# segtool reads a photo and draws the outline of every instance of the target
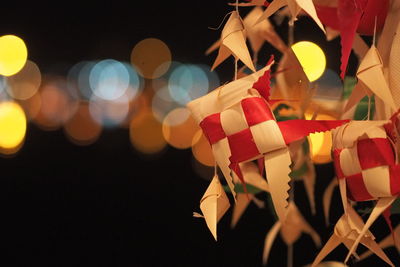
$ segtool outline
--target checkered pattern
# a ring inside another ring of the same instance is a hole
[[[336,172],[339,179],[346,179],[347,189],[349,198],[355,201],[363,201],[375,199],[382,197],[390,197],[400,194],[400,166],[395,163],[395,155],[393,147],[383,125],[370,128],[360,137],[352,142],[348,142],[345,147],[341,147],[336,141],[340,133],[342,136],[342,140],[348,139],[351,130],[346,131],[346,124],[333,132],[334,147],[333,156]]]
[[[221,112],[210,115],[203,119],[200,125],[205,135],[212,146],[218,146],[219,143],[228,142],[231,154],[229,159],[230,161],[230,168],[236,172],[240,178],[242,176],[239,167],[238,163],[260,158],[265,153],[278,149],[286,147],[286,145],[280,129],[268,104],[263,98],[259,97],[248,96],[243,98],[240,102],[229,108]]]

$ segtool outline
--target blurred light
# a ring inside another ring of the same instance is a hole
[[[91,115],[94,120],[105,127],[115,127],[122,123],[126,118],[128,114],[129,110],[129,100],[125,95],[113,101],[109,100],[102,99],[96,96],[92,96],[92,97],[89,103],[89,110]]]
[[[176,108],[180,107],[180,105],[173,101],[170,95],[169,91],[167,87],[165,87],[161,89],[157,91],[157,92],[152,99],[152,106],[151,106],[155,117],[157,118],[159,122],[163,122],[164,118],[166,117],[168,113]]]
[[[37,116],[40,111],[41,107],[41,97],[40,93],[36,93],[31,97],[25,100],[20,100],[17,102],[21,105],[25,112],[28,120],[34,120]]]
[[[38,90],[40,86],[41,82],[41,74],[39,69],[37,65],[33,62],[28,60],[22,69],[15,75],[11,76],[7,79],[8,83],[7,91],[9,95],[15,99],[24,100],[28,99],[34,95]]]
[[[85,62],[81,62],[72,67],[72,68],[69,73],[68,78],[69,76],[69,87],[73,83],[73,79],[77,79],[77,86],[79,91],[85,100],[89,100],[92,96],[92,91],[90,85],[89,76],[93,67],[94,67],[96,63],[91,61],[87,61]]]
[[[146,154],[154,154],[160,152],[164,149],[167,144],[163,136],[162,131],[162,126],[160,122],[156,119],[150,111],[145,111],[139,116],[132,120],[130,126],[130,139],[133,146],[139,151]]]
[[[179,149],[185,149],[191,147],[192,141],[195,133],[200,129],[199,127],[191,115],[190,111],[186,108],[177,108],[170,112],[165,118],[163,122],[162,129],[165,140],[172,146]]]
[[[207,140],[203,134],[201,129],[197,131],[192,140],[192,152],[194,157],[202,164],[208,166],[214,166],[215,164],[215,160],[213,156],[211,147]]]
[[[311,82],[316,80],[324,73],[326,65],[326,59],[323,50],[317,45],[311,42],[307,41],[302,41],[292,45],[292,49],[299,61],[302,66],[304,71],[308,78]]]
[[[313,133],[308,136],[310,151],[310,156],[313,162],[317,164],[324,164],[332,161],[331,155],[332,143],[332,136],[330,131],[325,132]],[[335,118],[331,116],[324,114],[319,114],[315,119],[322,120],[335,120]],[[307,120],[312,117],[312,114],[305,114]]]
[[[157,78],[161,76],[168,70],[171,59],[171,54],[170,50],[166,44],[162,41],[158,39],[153,38],[149,38],[143,40],[136,44],[131,53],[131,64],[137,67],[139,74],[143,77],[148,79],[152,79]]]
[[[0,105],[0,147],[4,150],[13,150],[21,145],[25,137],[27,124],[25,114],[22,108],[17,103],[13,102],[2,102]]]
[[[326,69],[326,70],[322,76],[318,79],[318,84],[316,92],[314,96],[314,98],[320,98],[332,100],[340,100],[342,99],[343,91],[343,85],[341,80],[338,74],[337,73],[330,69]]]
[[[113,100],[118,98],[122,96],[126,91],[129,85],[130,79],[128,69],[121,63],[115,60],[107,59],[108,60],[103,60],[95,64],[92,68],[89,75],[89,83],[91,88],[93,92],[96,96],[106,100]]]
[[[208,92],[209,88],[209,83],[208,78],[205,72],[199,67],[195,65],[189,64],[187,65],[182,65],[173,70],[169,78],[168,82],[168,86],[170,93],[171,97],[178,103],[184,105],[190,101],[204,95]]]
[[[55,76],[46,78],[41,88],[40,87],[41,105],[40,110],[38,114],[35,118],[35,122],[42,128],[45,130],[55,130],[64,124],[67,120],[73,116],[76,111],[78,107],[78,100],[69,94],[66,81],[60,77]]]
[[[17,36],[11,35],[5,35],[0,37],[0,74],[6,76],[10,76],[20,71],[25,64],[27,59],[27,48],[23,40]]]
[[[89,107],[87,102],[81,102],[76,113],[66,123],[64,127],[65,132],[69,138],[72,142],[78,145],[88,145],[93,143],[97,140],[100,135],[102,128],[91,116],[89,111]]]

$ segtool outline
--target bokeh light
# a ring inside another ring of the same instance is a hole
[[[185,149],[191,147],[193,138],[195,133],[200,129],[198,125],[187,108],[177,108],[170,112],[165,118],[163,122],[162,129],[165,140],[172,146],[179,149]]]
[[[325,55],[322,49],[317,45],[311,42],[307,41],[302,41],[296,43],[292,45],[292,49],[299,61],[302,66],[304,71],[308,78],[311,82],[316,80],[324,73],[326,65],[326,60]]]
[[[163,122],[164,118],[166,117],[168,113],[177,108],[181,106],[172,99],[169,93],[168,87],[165,87],[157,91],[157,93],[153,96],[152,100],[151,107],[155,116],[159,121],[159,122]]]
[[[131,64],[137,67],[140,75],[145,78],[149,79],[153,79],[157,78],[161,76],[166,72],[167,72],[170,64],[169,63],[171,60],[171,54],[170,50],[166,44],[162,41],[158,39],[154,38],[149,38],[143,40],[136,44],[131,53]]]
[[[14,152],[13,150],[21,145],[25,137],[27,124],[25,114],[21,106],[15,102],[8,101],[0,103],[0,144],[1,152],[5,153],[8,149]]]
[[[162,125],[154,116],[151,111],[145,111],[131,121],[130,126],[130,139],[132,144],[134,148],[140,152],[147,154],[154,154],[160,152],[164,149],[167,144],[163,136],[162,131]]]
[[[101,133],[102,129],[101,125],[96,122],[91,116],[89,110],[89,106],[87,102],[81,102],[77,111],[66,123],[64,126],[64,130],[69,139],[74,143],[78,145],[88,145],[93,143],[97,140]]]
[[[26,62],[28,54],[26,45],[22,39],[14,35],[5,35],[0,37],[0,75],[10,76],[16,73],[22,69]]]
[[[40,86],[41,82],[41,73],[37,65],[33,62],[28,60],[24,66],[19,72],[12,76],[8,77],[7,82],[8,82],[7,91],[9,95],[15,99],[22,100],[28,99],[34,95],[38,90]]]
[[[72,117],[78,108],[79,102],[74,96],[70,95],[67,84],[66,80],[64,78],[57,76],[50,76],[45,78],[43,84],[39,90],[41,98],[41,104],[39,112],[35,118],[35,122],[44,130],[55,130],[62,126],[67,120]]]
[[[208,78],[206,74],[201,67],[191,64],[183,65],[182,65],[174,69],[171,74],[168,81],[168,86],[170,93],[171,97],[178,103],[185,106],[188,102],[204,95],[208,92],[209,88],[209,83]]]
[[[198,161],[202,164],[208,166],[214,166],[215,164],[215,160],[212,151],[211,147],[201,130],[198,130],[196,134],[194,136],[192,142],[192,151],[193,155],[196,159]]]
[[[121,63],[115,60],[111,59],[106,59],[108,60],[103,60],[95,64],[92,68],[89,75],[89,83],[91,88],[93,92],[96,96],[106,100],[113,100],[118,98],[122,96],[126,91],[129,85],[130,80],[129,73],[128,69]]]
[[[40,111],[42,102],[40,93],[36,92],[38,93],[35,94],[31,97],[25,100],[18,100],[18,103],[21,105],[25,112],[27,117],[28,121],[34,120],[36,118]]]
[[[313,162],[317,164],[324,164],[332,161],[331,155],[332,143],[332,136],[330,131],[325,132],[313,133],[308,136],[310,151],[310,156]],[[322,120],[335,120],[336,118],[326,114],[319,114],[315,119]],[[309,119],[312,117],[312,114],[305,114],[306,118]]]
[[[105,127],[111,128],[117,126],[123,122],[126,118],[128,114],[129,110],[129,99],[124,95],[119,98],[114,100],[105,100],[100,98],[96,96],[92,96],[89,105],[89,110],[92,117],[97,122]]]

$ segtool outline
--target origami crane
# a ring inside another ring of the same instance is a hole
[[[256,25],[253,24],[264,11],[259,7],[257,6],[249,12],[243,20],[244,30],[245,28],[245,33],[249,41],[251,48],[253,52],[254,63],[258,62],[257,61],[258,53],[265,41],[266,41],[272,45],[277,49],[283,53],[287,48],[285,44],[276,32],[271,24],[268,19]],[[221,41],[219,40],[208,48],[205,54],[207,55],[220,47]]]
[[[280,232],[281,236],[284,241],[286,245],[291,246],[300,238],[302,233],[306,233],[310,235],[314,242],[317,247],[321,246],[321,241],[319,236],[315,230],[310,226],[301,214],[294,202],[291,201],[289,204],[288,213],[288,219],[282,224],[279,220],[275,223],[267,234],[265,240],[264,244],[263,259],[264,266],[268,261],[269,253],[272,247],[275,238],[278,232]]]
[[[291,160],[288,145],[303,138],[311,133],[330,130],[339,126],[348,121],[321,121],[293,120],[277,122],[269,106],[272,101],[269,97],[270,83],[270,68],[273,63],[272,57],[265,68],[255,73],[222,86],[202,97],[188,103],[188,107],[199,124],[212,147],[215,160],[224,175],[234,195],[234,187],[231,174],[232,170],[238,176],[242,183],[246,182],[240,166],[241,163],[256,160],[263,163],[273,203],[279,219],[283,222],[286,217],[288,192],[289,188]]]
[[[377,26],[376,30],[380,31],[383,27],[388,10],[389,4],[389,0],[338,0],[338,5],[336,8],[330,6],[316,5],[316,11],[323,24],[332,28],[333,29],[340,31],[342,48],[341,53],[341,66],[340,68],[341,72],[340,77],[344,79],[345,74],[355,34],[357,32],[364,35],[373,35],[375,26],[375,18],[377,18]]]
[[[393,98],[392,93],[385,78],[383,71],[383,63],[379,53],[376,47],[373,45],[368,51],[361,62],[356,74],[358,79],[358,82],[351,95],[343,112],[347,111],[355,105],[366,95],[370,95],[374,94],[378,97],[394,112],[397,108]]]
[[[222,31],[220,41],[213,46],[219,46],[219,51],[211,70],[213,70],[220,64],[227,59],[230,55],[234,56],[236,60],[239,59],[250,69],[255,72],[255,68],[254,66],[246,44],[246,38],[244,30],[244,26],[242,20],[237,12],[233,11],[230,16],[227,22]]]
[[[365,227],[363,221],[359,215],[348,205],[345,213],[338,221],[335,226],[334,233],[327,242],[317,256],[311,266],[313,267],[318,265],[329,253],[342,243],[349,249],[358,241],[355,240],[359,238],[361,243],[372,251],[387,263],[392,266],[394,266],[392,262],[387,257],[380,246],[374,241],[375,237],[368,231],[362,231]]]
[[[263,14],[259,18],[256,23],[259,23],[269,17],[281,8],[287,5],[289,8],[291,14],[291,18],[290,22],[293,23],[296,19],[297,16],[302,9],[314,20],[325,34],[325,30],[318,16],[317,15],[316,10],[312,1],[313,0],[275,0],[269,4]]]
[[[345,212],[347,209],[347,197],[354,201],[378,200],[367,221],[360,231],[358,236],[354,241],[346,258],[345,263],[349,259],[350,255],[354,253],[358,245],[371,225],[377,218],[381,214],[390,206],[397,197],[400,192],[400,167],[397,163],[396,147],[394,146],[393,135],[394,126],[392,121],[352,121],[347,124],[337,128],[332,131],[333,147],[333,156],[336,173],[339,180],[339,186]]]

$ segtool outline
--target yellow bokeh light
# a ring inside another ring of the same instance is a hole
[[[324,73],[326,65],[326,60],[325,55],[322,49],[317,45],[311,42],[307,41],[301,41],[292,45],[292,49],[299,61],[302,66],[305,73],[307,77],[311,82],[317,80]]]
[[[10,76],[20,71],[24,66],[27,60],[27,48],[23,40],[17,36],[11,35],[5,35],[0,37],[0,74],[6,76]]]
[[[206,138],[202,132],[200,128],[194,136],[192,142],[192,151],[193,155],[197,161],[206,166],[214,166],[215,164],[215,160],[212,151],[212,149]]]
[[[161,152],[167,144],[163,136],[162,131],[162,124],[156,119],[151,111],[144,111],[141,115],[131,121],[130,126],[130,139],[133,146],[140,152],[147,154],[155,154]]]
[[[328,132],[323,132],[310,134],[308,138],[310,150],[310,155],[313,162],[317,164],[323,164],[331,162],[332,136],[330,131],[326,131]],[[316,119],[321,120],[335,120],[335,118],[329,115],[321,114],[316,117]],[[309,119],[311,118],[311,114],[306,114],[306,118]]]
[[[0,105],[0,147],[3,149],[13,149],[17,147],[21,144],[24,139],[26,132],[26,125],[27,127],[26,117],[24,112],[20,105],[14,102],[2,102]]]
[[[162,41],[158,39],[154,38],[148,38],[143,40],[136,44],[131,53],[131,63],[138,68],[138,73],[143,77],[149,79],[153,79],[157,78],[161,76],[169,69],[171,61],[171,52],[168,46]]]

